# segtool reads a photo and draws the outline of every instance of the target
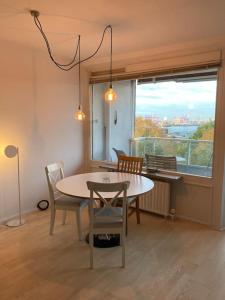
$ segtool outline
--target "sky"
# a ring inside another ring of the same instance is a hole
[[[215,113],[216,91],[217,84],[215,80],[210,81],[194,82],[174,82],[176,81],[142,84],[137,85],[136,94],[136,115],[148,115],[160,117],[162,119],[167,119],[169,120],[176,117],[188,116],[192,120],[201,120],[205,121],[211,119],[215,120]]]

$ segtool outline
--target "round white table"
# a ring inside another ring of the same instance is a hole
[[[114,183],[124,181],[129,181],[130,183],[129,187],[127,191],[127,197],[138,196],[148,192],[154,187],[154,183],[151,179],[138,175],[128,173],[114,172],[94,172],[92,173],[86,173],[67,177],[59,181],[56,185],[56,189],[62,193],[69,196],[74,196],[89,199],[90,197],[90,192],[87,187],[87,181],[92,181],[102,183]],[[95,247],[103,247],[105,248],[117,246],[120,244],[120,240],[119,235],[96,235],[94,238],[94,243]],[[104,198],[112,198],[116,193],[111,193],[101,193]],[[87,235],[86,241],[89,242],[89,235]],[[96,199],[98,198],[96,194]]]
[[[127,191],[127,197],[139,196],[151,190],[154,186],[153,181],[148,178],[138,175],[128,173],[114,172],[94,172],[92,173],[88,173],[80,174],[64,178],[58,182],[57,182],[56,186],[57,190],[66,195],[79,197],[84,198],[90,198],[90,191],[88,190],[86,182],[91,181],[103,183],[114,183],[124,181],[130,181],[130,185]],[[106,198],[112,198],[114,195],[114,193],[101,193]]]

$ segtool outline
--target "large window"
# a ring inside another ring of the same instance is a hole
[[[166,156],[175,156],[177,161],[177,171],[179,172],[210,177],[212,173],[214,131],[216,98],[217,80],[217,73],[214,69],[202,72],[164,76],[139,80],[125,81],[121,81],[114,84],[118,94],[118,99],[116,103],[112,105],[105,104],[102,98],[104,91],[105,84],[94,84],[93,89],[93,159],[102,159],[115,161],[116,157],[112,150],[113,147],[124,151],[130,155],[141,156],[145,157],[145,154],[161,155]],[[99,131],[100,121],[102,119],[102,125]],[[101,148],[100,155],[96,148]],[[101,131],[101,138],[99,134]]]

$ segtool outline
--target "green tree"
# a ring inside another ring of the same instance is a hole
[[[211,120],[199,126],[195,133],[193,134],[192,139],[201,140],[205,139],[208,140],[213,140],[214,138],[214,121]]]
[[[211,166],[212,162],[212,160],[213,144],[209,142],[196,142],[191,145],[192,149],[191,150],[191,163],[195,165],[207,166]],[[199,141],[204,140],[214,141],[214,121],[209,121],[199,126],[195,133],[193,134],[192,139],[199,140]]]
[[[135,118],[135,138],[144,137],[164,137],[165,135],[164,131],[163,130],[160,126],[150,119],[146,119],[140,116]],[[156,147],[154,147],[154,141],[151,139],[147,140],[141,141],[135,143],[135,148],[134,152],[138,155],[143,156],[147,153],[162,153],[163,150],[159,144],[157,143]]]
[[[161,137],[165,136],[165,134],[162,128],[151,120],[152,119],[146,119],[140,116],[141,117],[136,117],[135,122],[135,137]]]

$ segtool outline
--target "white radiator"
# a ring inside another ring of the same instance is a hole
[[[169,215],[170,203],[170,184],[165,182],[155,181],[154,182],[154,188],[149,192],[141,196],[140,197],[140,209],[146,210],[147,211],[156,213],[162,215],[167,216]]]

